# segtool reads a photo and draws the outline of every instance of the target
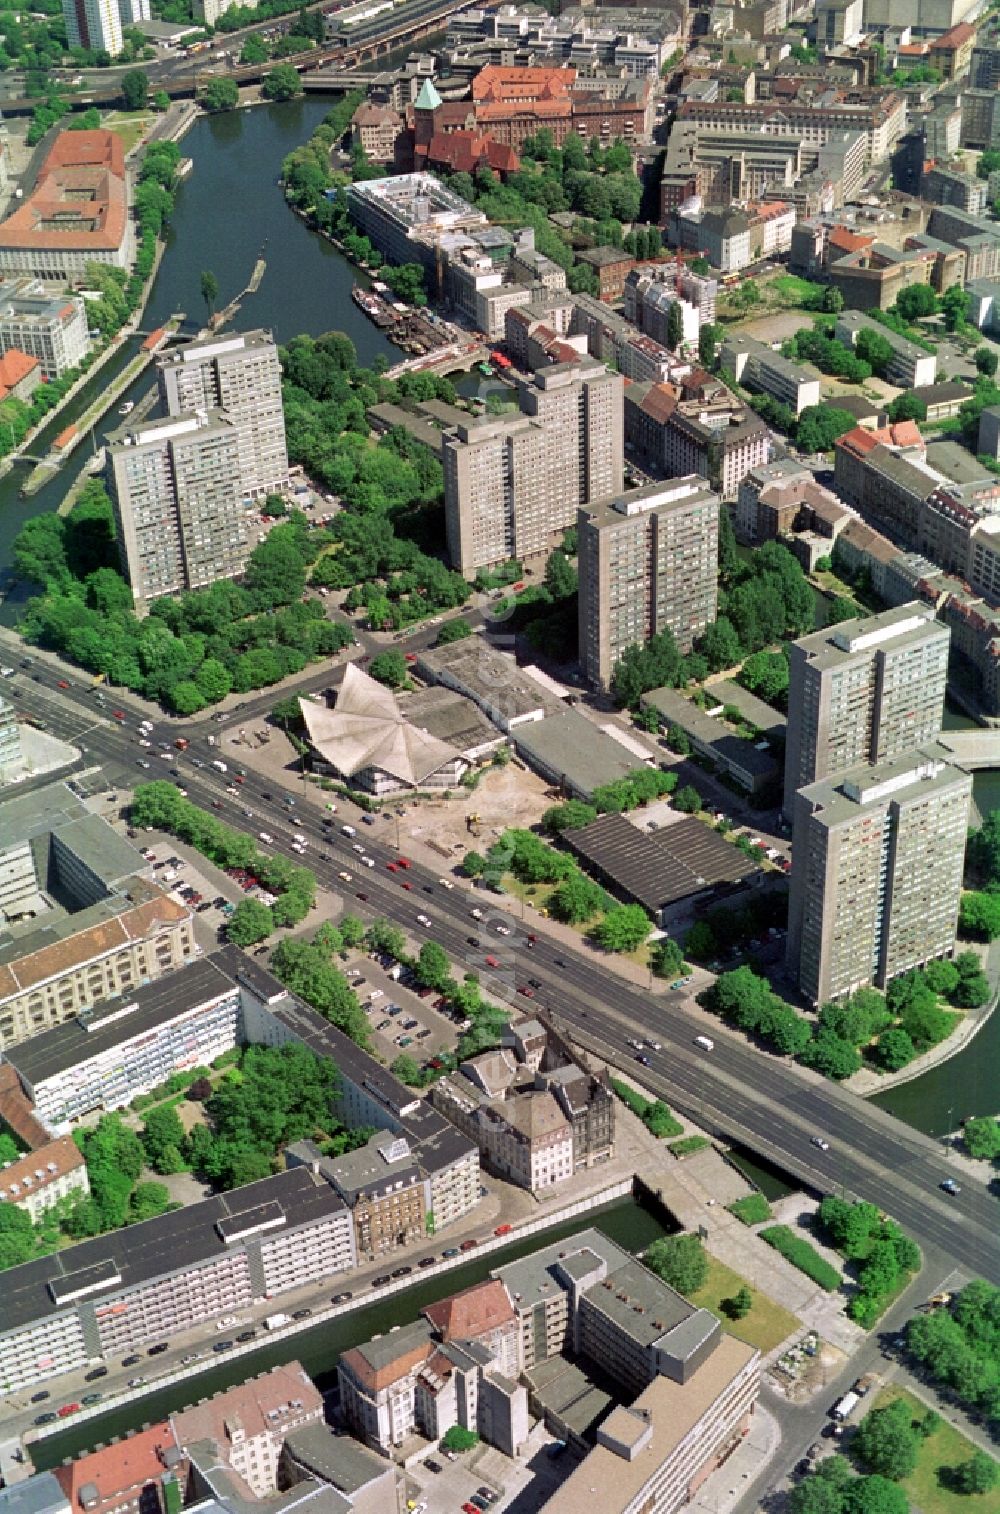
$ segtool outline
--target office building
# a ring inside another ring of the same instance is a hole
[[[700,477],[690,476],[644,487],[579,511],[579,661],[586,680],[596,687],[607,688],[617,661],[629,646],[646,643],[654,634],[669,628],[684,652],[716,616],[719,497]]]
[[[108,52],[113,59],[121,53],[123,44],[122,19],[119,8],[119,0],[63,0],[62,8],[69,46],[81,48],[96,52]]]
[[[60,131],[41,166],[33,189],[0,225],[0,275],[26,276],[61,285],[83,283],[88,263],[95,262],[128,269],[135,256],[134,222],[130,213],[122,136],[108,130]],[[115,0],[93,0],[95,11],[115,6]],[[76,0],[89,11],[92,0]]]
[[[245,497],[256,498],[285,489],[289,478],[281,388],[281,374],[276,343],[269,331],[256,330],[245,333],[199,339],[172,349],[157,360],[157,376],[161,399],[167,415],[180,416],[193,412],[223,410],[239,437],[239,481]]]
[[[0,1514],[71,1514],[71,1508],[64,1492],[52,1472],[40,1472],[9,1484],[0,1490]]]
[[[356,1267],[351,1215],[328,1181],[299,1167],[7,1270],[0,1306],[0,1386],[8,1393],[75,1371],[96,1360],[113,1358],[289,1291]]]
[[[972,783],[972,776],[952,764],[947,748],[930,741],[888,759],[800,789],[794,799],[793,849],[795,858],[790,890],[787,965],[802,993],[816,1005],[873,984],[881,989],[902,973],[949,954],[954,950]]]
[[[519,386],[520,415],[511,419],[483,417],[458,426],[442,442],[448,547],[452,565],[467,576],[510,559],[534,557],[548,550],[554,535],[574,524],[579,506],[619,493],[623,484],[622,379],[589,358],[553,364]]]
[[[920,188],[921,197],[940,205],[952,205],[973,215],[980,216],[985,212],[988,202],[988,186],[986,182],[970,174],[960,172],[937,165],[923,175]]]
[[[109,997],[126,993],[186,963],[196,954],[190,909],[148,880],[149,865],[135,849],[61,783],[12,796],[0,806],[0,1047],[5,1050]]]
[[[86,1197],[90,1191],[87,1169],[82,1154],[71,1137],[65,1136],[49,1142],[0,1169],[0,1206],[11,1205],[25,1211],[36,1225],[46,1209],[66,1198],[73,1196]]]
[[[722,367],[732,372],[738,382],[753,390],[765,393],[791,409],[797,417],[803,409],[820,403],[821,391],[820,381],[810,369],[786,358],[763,343],[749,337],[726,336],[719,355]]]
[[[941,729],[949,647],[949,631],[935,621],[932,607],[914,602],[867,617],[811,633],[790,644],[789,718],[784,781],[784,813],[790,820],[796,791],[821,781],[835,782],[839,776],[864,764],[883,764],[937,738]]]
[[[78,1017],[35,1036],[6,1053],[38,1118],[54,1136],[66,1132],[82,1118],[96,1111],[123,1108],[176,1072],[206,1065],[238,1044],[239,987],[209,959],[203,959],[121,997],[81,1011]]]
[[[865,136],[869,164],[887,159],[906,126],[906,101],[897,90],[879,88],[831,89],[821,105],[815,97],[815,87],[808,87],[779,102],[687,101],[678,108],[678,119],[718,130],[737,130],[762,136],[797,136],[807,148],[814,150],[826,144],[831,135],[859,131]]]
[[[863,31],[863,0],[819,0],[816,9],[816,44],[826,50],[833,51],[845,45],[852,46],[860,41]]]
[[[88,353],[90,345],[84,301],[80,297],[48,294],[38,279],[6,280],[0,287],[0,353],[7,354],[13,349],[39,361],[41,375],[47,380],[56,379],[69,368],[77,366]]]
[[[242,481],[242,450],[239,429],[224,411],[211,410],[126,425],[108,434],[108,484],[115,512],[120,555],[140,616],[154,599],[186,590],[207,587],[220,579],[238,577],[244,570],[251,549]]]
[[[862,332],[872,333],[885,340],[893,350],[883,375],[888,382],[905,389],[935,384],[938,358],[934,352],[930,352],[858,310],[844,310],[837,317],[834,334],[838,340],[854,349]]]

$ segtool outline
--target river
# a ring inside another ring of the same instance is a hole
[[[287,152],[304,142],[332,105],[329,98],[312,96],[294,102],[200,118],[181,144],[183,153],[194,161],[193,173],[179,186],[167,243],[143,322],[144,329],[154,329],[178,309],[186,312],[190,332],[201,327],[206,313],[199,288],[201,271],[211,268],[220,283],[220,307],[246,286],[258,254],[265,256],[267,268],[259,290],[245,301],[231,328],[269,327],[282,342],[299,333],[319,334],[335,328],[351,336],[363,362],[370,363],[381,353],[392,363],[400,354],[351,302],[352,267],[334,248],[289,212],[277,181]],[[91,451],[83,445],[58,475],[32,498],[22,499],[18,491],[30,464],[17,465],[0,483],[0,575],[10,569],[13,538],[27,519],[56,508]],[[85,411],[93,398],[135,354],[140,339],[133,339],[33,441],[32,455],[43,455],[54,435]],[[146,391],[151,381],[148,369],[122,396],[133,400]],[[3,608],[2,621],[13,624],[20,605],[16,593]],[[115,410],[107,418],[107,430],[119,423]]]
[[[39,1471],[59,1466],[64,1458],[77,1456],[97,1444],[135,1429],[137,1419],[152,1424],[195,1400],[228,1388],[294,1358],[300,1361],[322,1390],[334,1387],[338,1355],[379,1333],[413,1321],[421,1309],[444,1295],[458,1292],[486,1278],[493,1269],[594,1225],[635,1254],[672,1229],[667,1220],[640,1206],[635,1200],[625,1199],[470,1262],[440,1277],[417,1284],[384,1300],[360,1308],[287,1339],[262,1344],[259,1352],[222,1362],[203,1373],[143,1398],[140,1407],[121,1407],[90,1421],[80,1422],[32,1446],[32,1460]],[[333,1279],[330,1287],[340,1288],[341,1280]]]

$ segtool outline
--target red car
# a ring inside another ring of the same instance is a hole
[[[511,1233],[513,1226],[509,1223],[503,1223],[495,1228],[494,1235],[498,1237]]]
[[[468,1502],[467,1502],[462,1505],[462,1514],[479,1514],[479,1510],[475,1506]]]
[[[233,782],[238,785],[242,785],[245,780],[244,776],[238,774],[233,776]]]
[[[391,861],[386,863],[386,867],[390,872],[395,873],[398,871],[397,864]]]
[[[68,681],[64,679],[60,679],[57,683],[57,687],[61,689],[67,689],[71,686]]]
[[[412,663],[416,662],[417,658],[416,654],[412,653],[405,654],[405,659],[408,663]]]
[[[537,934],[533,933],[528,933],[527,937],[528,943],[534,945],[537,941]]]
[[[405,870],[409,869],[412,865],[411,860],[404,856],[399,856],[397,859],[397,863],[399,867]]]
[[[220,800],[212,800],[212,807],[218,810],[222,810],[223,806]]]
[[[518,991],[520,994],[529,999],[534,999],[534,990],[527,986],[523,986]]]
[[[413,891],[413,884],[408,881],[404,881],[401,886],[404,889],[408,891]]]
[[[491,955],[487,955],[485,958],[486,965],[492,968],[497,968],[500,964],[498,959]]]
[[[461,1243],[460,1248],[461,1251],[468,1251],[477,1247],[479,1241],[475,1238],[471,1238]]]
[[[123,711],[119,710],[114,710],[112,713],[113,718],[119,721],[124,721],[126,717]]]
[[[67,1417],[79,1411],[81,1407],[80,1402],[74,1402],[61,1406],[57,1411],[58,1416],[62,1418]]]

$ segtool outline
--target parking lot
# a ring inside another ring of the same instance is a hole
[[[508,1509],[520,1514],[534,1514],[546,1501],[577,1462],[571,1453],[554,1456],[549,1453],[556,1442],[541,1422],[536,1422],[519,1457],[511,1459],[497,1449],[483,1445],[451,1459],[439,1451],[408,1469],[405,1483],[410,1514],[481,1514],[504,1514]]]
[[[421,1061],[446,1051],[453,1051],[459,1032],[458,1023],[443,1012],[443,1002],[435,991],[420,988],[402,973],[396,978],[397,969],[369,957],[347,966],[346,972],[371,1025],[376,1046],[390,1061],[403,1050]]]

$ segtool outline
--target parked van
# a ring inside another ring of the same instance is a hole
[[[341,825],[342,834],[349,837],[357,835],[356,828],[348,824]]]
[[[710,1038],[704,1035],[699,1035],[694,1039],[694,1044],[707,1051],[714,1051],[714,1041]]]
[[[220,759],[213,759],[211,766],[222,773],[226,773],[228,771],[227,764]]]
[[[849,1391],[834,1405],[831,1411],[832,1418],[839,1421],[846,1420],[860,1401],[860,1395],[854,1391]]]

